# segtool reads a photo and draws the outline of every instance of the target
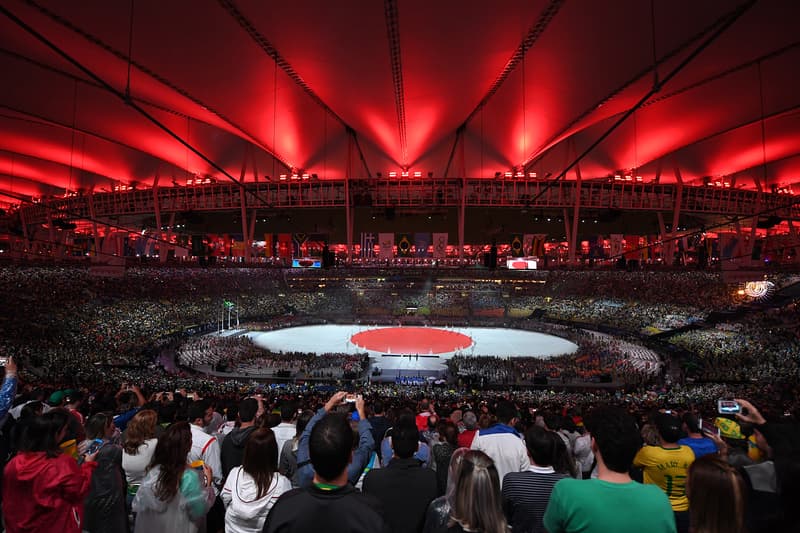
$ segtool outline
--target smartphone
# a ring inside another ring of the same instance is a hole
[[[86,455],[91,455],[95,453],[101,449],[105,445],[105,441],[102,439],[95,439],[89,446],[86,451]]]
[[[722,415],[728,415],[741,413],[741,407],[739,403],[734,400],[718,400],[718,413]]]
[[[345,398],[345,402],[352,403],[356,402],[357,396],[356,394],[347,394]]]
[[[701,432],[705,434],[720,436],[721,433],[719,428],[712,421],[701,419],[698,422]]]
[[[0,356],[0,366],[6,366],[8,362],[9,358],[10,357],[4,356]]]

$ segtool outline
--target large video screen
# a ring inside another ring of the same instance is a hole
[[[517,258],[508,258],[506,262],[507,268],[513,270],[536,270],[538,262],[537,258],[523,257]]]
[[[321,258],[292,258],[292,268],[322,268]]]

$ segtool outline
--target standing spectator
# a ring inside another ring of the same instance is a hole
[[[156,432],[157,414],[154,410],[146,409],[138,412],[129,422],[123,439],[122,466],[126,476],[128,497],[128,506],[131,503],[145,475],[154,453],[157,443]]]
[[[438,495],[444,495],[447,486],[449,466],[453,452],[458,448],[457,437],[458,439],[458,430],[455,424],[449,420],[445,420],[439,424],[437,433],[440,441],[433,446],[431,452],[433,457],[432,462],[435,468],[437,480],[437,489]]]
[[[657,485],[668,497],[674,512],[678,533],[688,533],[689,519],[688,514],[689,504],[685,489],[686,479],[689,467],[694,460],[694,454],[689,447],[678,444],[681,434],[680,420],[673,416],[665,413],[659,413],[654,416],[654,421],[660,440],[660,446],[645,446],[640,449],[634,460],[634,465],[643,469],[644,483]]]
[[[213,481],[212,471],[208,465],[204,465],[202,473],[187,466],[187,456],[191,450],[193,437],[189,424],[185,422],[177,422],[169,427],[158,441],[149,470],[133,501],[133,510],[136,514],[135,533],[169,532],[174,533],[195,533],[205,530],[205,516],[213,504],[215,497],[212,487]]]
[[[324,419],[332,410],[343,403],[348,393],[340,391],[333,395],[308,423],[299,441],[297,456],[298,479],[301,487],[309,487],[313,482],[314,472],[309,443],[312,431],[317,422]],[[359,480],[373,453],[375,444],[372,438],[371,426],[365,416],[363,398],[359,395],[355,401],[356,411],[359,415],[358,428],[358,442],[350,462],[346,465],[349,481],[354,484]]]
[[[372,410],[373,416],[369,417],[368,419],[372,427],[372,432],[374,443],[381,443],[386,435],[386,432],[391,425],[385,414],[385,409],[383,401],[379,400],[375,400],[372,404]],[[379,459],[383,460],[381,454],[381,447],[378,445],[377,450]]]
[[[470,449],[484,451],[493,461],[501,480],[508,472],[522,472],[528,470],[530,465],[526,448],[520,435],[513,427],[518,420],[516,407],[510,402],[502,401],[497,404],[496,413],[498,423],[484,429],[480,429],[474,439]]]
[[[690,465],[687,483],[687,493],[689,501],[691,531],[698,533],[744,533],[748,530],[745,525],[745,511],[747,496],[745,484],[741,475],[736,469],[714,455],[707,454]]]
[[[213,412],[212,408],[202,400],[191,402],[188,409],[188,420],[190,421],[191,445],[187,460],[190,463],[201,460],[211,469],[214,482],[212,486],[216,493],[224,480],[222,471],[219,446],[216,438],[205,433],[204,426],[211,420]]]
[[[527,472],[511,472],[507,474],[502,487],[504,513],[514,533],[546,533],[542,521],[554,484],[568,475],[556,472],[553,467],[559,437],[553,433],[534,425],[525,432],[525,444],[532,464]]]
[[[580,480],[566,478],[555,484],[543,520],[544,526],[549,533],[641,533],[675,533],[675,519],[668,499],[664,493],[656,487],[637,483],[632,480],[629,473],[633,460],[641,445],[641,439],[634,418],[621,409],[598,408],[586,415],[584,423],[592,438],[592,449],[597,462],[598,479]]]
[[[376,497],[383,505],[386,519],[394,532],[419,532],[424,524],[425,513],[429,504],[437,495],[437,483],[436,474],[429,469],[423,469],[420,462],[412,457],[419,446],[419,434],[414,420],[409,417],[400,419],[392,431],[392,443],[393,459],[386,468],[370,470],[364,479],[363,492]],[[404,498],[398,498],[397,494],[402,494]]]
[[[477,431],[478,422],[477,417],[473,411],[468,411],[464,413],[462,420],[465,429],[459,433],[458,440],[458,447],[463,447],[467,448],[471,447],[474,437],[478,430]]]
[[[247,440],[245,448],[242,466],[236,466],[230,471],[220,496],[226,508],[225,521],[225,533],[257,533],[261,531],[268,513],[280,495],[291,489],[291,482],[277,471],[278,450],[273,430],[264,428],[254,431]]]
[[[114,423],[121,432],[125,431],[127,424],[139,410],[141,406],[145,404],[145,400],[138,386],[129,386],[124,383],[116,395],[117,409],[117,414],[114,418]]]
[[[694,453],[696,459],[708,454],[714,454],[718,452],[717,446],[712,439],[703,435],[699,425],[699,421],[697,416],[688,412],[682,416],[683,425],[683,429],[688,436],[678,440],[678,444],[690,447]]]
[[[304,431],[308,423],[314,415],[313,411],[306,409],[298,416],[296,424],[296,433],[293,439],[285,443],[283,449],[280,453],[279,466],[279,472],[291,480],[293,489],[299,487],[299,480],[297,474],[297,454],[300,438]]]
[[[391,531],[384,519],[381,504],[374,498],[360,492],[349,483],[348,463],[352,462],[354,445],[354,434],[345,415],[336,413],[322,415],[312,427],[308,437],[308,452],[313,470],[313,482],[309,488],[292,490],[282,495],[270,511],[263,529],[263,533],[315,533],[322,531],[329,533],[387,533]],[[345,392],[334,394],[332,408],[345,398]]]
[[[508,529],[501,505],[500,482],[497,470],[489,455],[477,450],[471,450],[463,454],[461,467],[455,482],[455,490],[447,526],[436,531],[440,532],[457,533],[473,532],[482,533],[507,533]]]
[[[224,439],[221,446],[221,465],[223,478],[227,478],[229,473],[233,468],[242,464],[245,446],[249,437],[255,429],[255,424],[256,414],[258,410],[258,402],[253,398],[245,398],[240,404],[238,408],[239,426],[231,431]]]
[[[87,448],[93,441],[98,440],[104,442],[96,457],[97,466],[92,477],[90,491],[84,503],[85,512],[83,530],[92,533],[125,533],[128,529],[126,502],[126,487],[125,476],[122,466],[122,448],[112,442],[116,432],[111,413],[98,413],[90,418],[86,430],[87,441],[82,445]]]
[[[432,501],[427,510],[423,533],[431,533],[447,527],[450,511],[452,507],[455,495],[455,485],[460,475],[460,470],[463,463],[463,456],[471,451],[467,448],[457,448],[452,455],[448,470],[447,487],[444,495],[439,497]]]
[[[280,409],[280,423],[276,426],[272,428],[273,432],[274,432],[279,451],[282,450],[284,443],[290,440],[295,436],[296,429],[297,408],[295,402],[285,402]]]
[[[95,459],[97,454],[87,455],[82,465],[78,466],[75,460],[61,451],[58,444],[66,434],[69,415],[62,412],[54,412],[35,417],[28,421],[19,441],[19,452],[4,469],[2,509],[7,533],[58,531],[66,533],[80,533],[83,513],[83,502],[90,489],[92,474],[97,465]]]

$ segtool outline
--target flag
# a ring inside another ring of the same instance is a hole
[[[366,232],[361,232],[361,239],[360,243],[361,247],[361,258],[371,258],[375,257],[374,248],[375,240],[376,236],[374,233]]]
[[[611,257],[615,258],[622,255],[623,251],[623,234],[610,234],[610,249]]]
[[[532,249],[533,249],[534,234],[524,234],[522,242],[523,242],[523,255],[533,255]]]
[[[397,236],[398,237],[397,244],[397,252],[398,256],[407,257],[411,255],[411,241],[409,235],[406,233],[402,233]]]
[[[306,255],[306,251],[304,246],[309,236],[305,233],[293,233],[292,236],[292,241],[293,257],[302,257]]]
[[[639,246],[639,236],[633,235],[625,235],[625,256],[626,260],[636,260],[640,258],[640,254],[637,250]]]
[[[736,233],[724,232],[720,232],[718,235],[719,240],[720,260],[733,259],[740,239]]]
[[[511,234],[510,245],[510,255],[514,257],[523,257],[523,234],[515,233]]]
[[[393,256],[394,237],[394,233],[379,233],[379,259],[392,259],[394,255]]]
[[[428,249],[430,244],[431,237],[431,233],[414,233],[414,243],[416,255],[418,257],[429,257]]]
[[[285,259],[291,259],[292,255],[293,248],[292,243],[292,234],[282,233],[278,235],[278,257]]]
[[[264,247],[265,255],[268,259],[274,256],[274,235],[270,233],[264,233],[264,240],[265,244]]]
[[[444,259],[446,256],[446,252],[448,241],[448,233],[433,233],[433,257],[439,259]]]
[[[530,255],[535,256],[540,258],[546,255],[545,245],[547,234],[535,234],[533,236],[532,247],[531,245]]]

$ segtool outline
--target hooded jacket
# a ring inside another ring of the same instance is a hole
[[[262,530],[267,515],[279,496],[292,488],[290,480],[279,473],[275,473],[271,482],[267,494],[257,500],[257,486],[254,479],[240,466],[233,468],[227,478],[220,496],[226,508],[225,521],[225,533],[257,533]]]
[[[222,443],[221,450],[221,458],[223,479],[227,479],[230,472],[233,468],[242,464],[245,445],[251,433],[256,429],[254,425],[246,428],[237,428],[231,431],[225,438]]]
[[[55,457],[48,457],[45,452],[22,452],[13,458],[4,470],[2,508],[8,533],[56,531],[67,533],[80,533],[83,510],[83,502],[89,491],[93,472],[98,463],[86,462],[79,467],[75,460],[61,453]]]

